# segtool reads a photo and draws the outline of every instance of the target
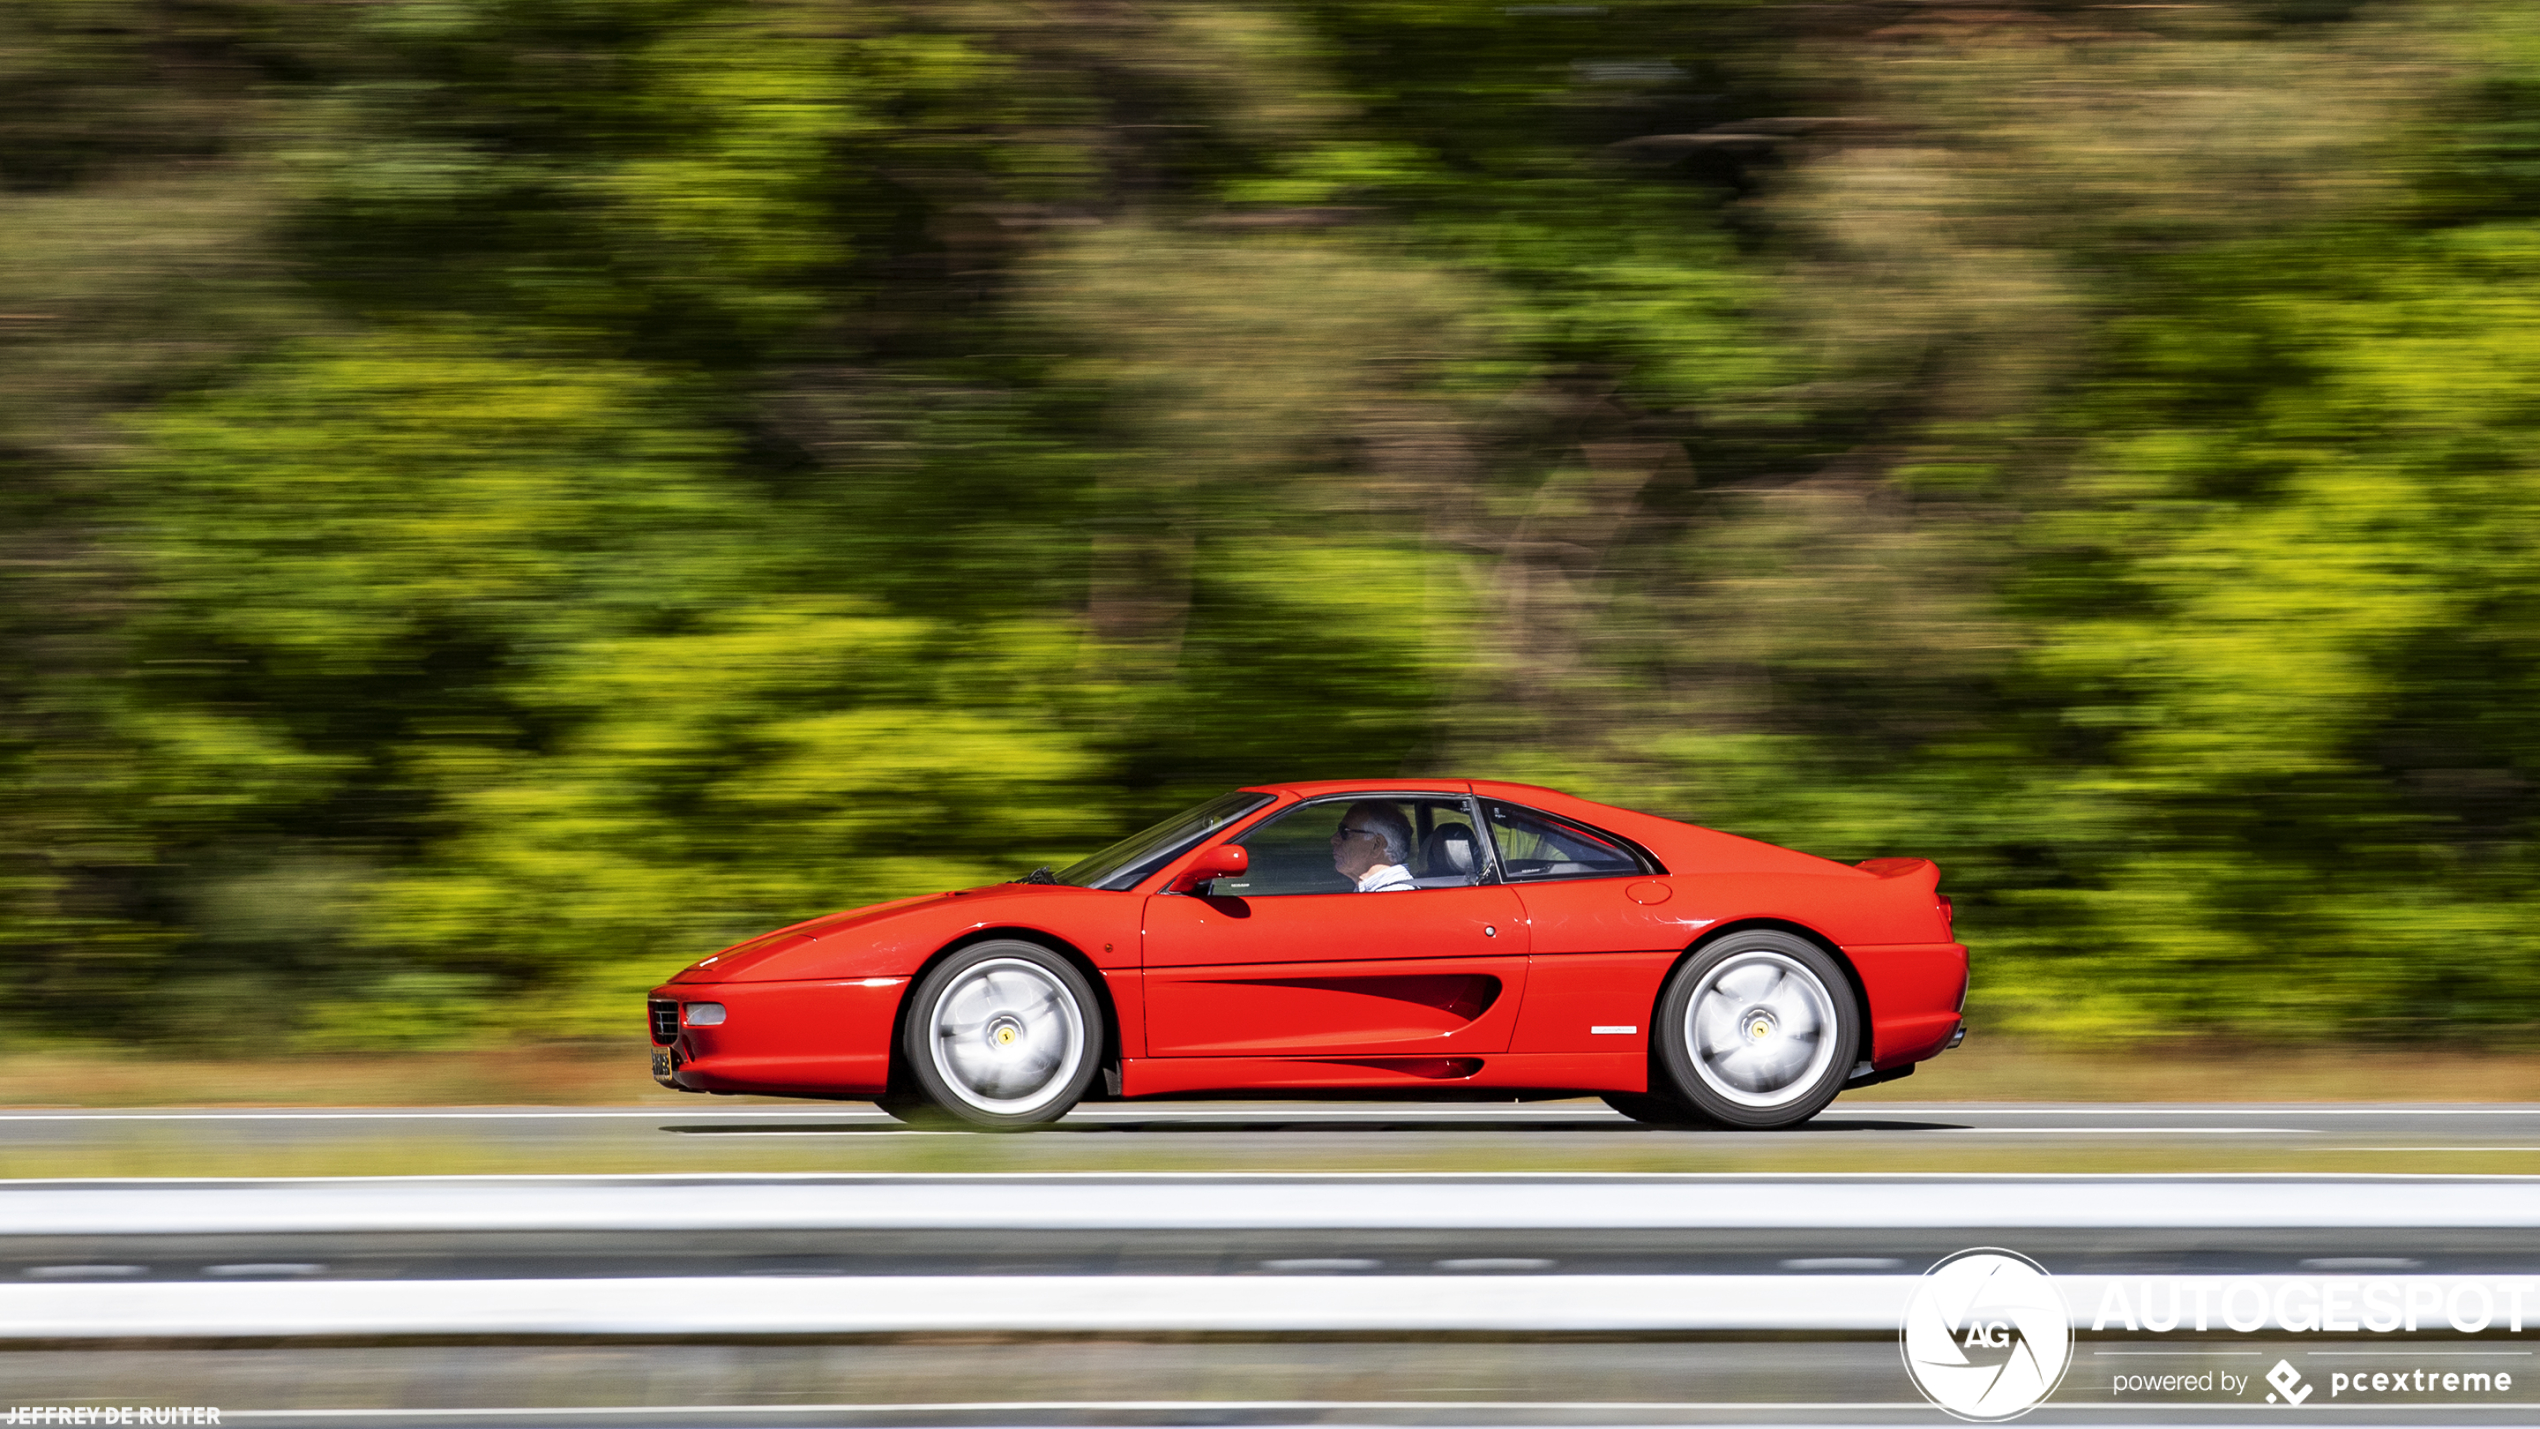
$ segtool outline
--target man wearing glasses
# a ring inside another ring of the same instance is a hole
[[[1366,801],[1351,805],[1331,839],[1335,870],[1356,882],[1356,892],[1407,891],[1418,886],[1407,865],[1412,839],[1411,825],[1402,813],[1389,803]]]

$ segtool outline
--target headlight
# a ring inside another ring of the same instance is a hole
[[[723,1004],[711,1002],[692,1002],[684,1005],[684,1015],[687,1025],[700,1027],[722,1025],[726,1019],[726,1008]]]

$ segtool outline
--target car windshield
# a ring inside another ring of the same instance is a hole
[[[1056,882],[1082,887],[1115,890],[1127,890],[1212,832],[1271,801],[1271,795],[1238,791],[1229,793],[1168,818],[1055,873]]]

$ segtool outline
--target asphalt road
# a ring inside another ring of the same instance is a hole
[[[2540,1105],[1972,1103],[1840,1102],[1804,1126],[1772,1133],[1687,1132],[1644,1126],[1590,1101],[1493,1103],[1161,1101],[1086,1105],[1034,1135],[1102,1137],[1311,1135],[1404,1137],[1487,1134],[1582,1143],[1652,1137],[1777,1143],[1812,1136],[1898,1144],[1934,1139],[2107,1138],[2110,1143],[2168,1144],[2183,1136],[2243,1141],[2284,1138],[2328,1139],[2392,1150],[2502,1149],[2540,1151]],[[741,1104],[701,1099],[693,1105],[566,1107],[83,1110],[42,1108],[0,1109],[0,1151],[152,1128],[274,1141],[343,1140],[381,1132],[457,1129],[488,1140],[591,1144],[648,1140],[656,1135],[762,1137],[900,1137],[966,1135],[906,1126],[865,1103]]]
[[[1244,1343],[1097,1342],[575,1346],[47,1351],[0,1355],[13,1403],[62,1403],[112,1385],[111,1404],[217,1404],[223,1426],[457,1426],[466,1429],[569,1425],[591,1429],[862,1429],[866,1426],[1389,1426],[1884,1425],[1953,1425],[1904,1382],[1894,1340],[1714,1343],[1552,1341]],[[2056,1397],[2019,1422],[2044,1426],[2125,1425],[2530,1425],[2540,1414],[2534,1401],[2421,1405],[2347,1400],[2289,1410],[2253,1395],[2118,1399],[2100,1382],[2111,1364],[2145,1364],[2083,1352]],[[2237,1346],[2219,1360],[2185,1352],[2169,1368],[2235,1365],[2260,1376],[2280,1356]],[[2293,1349],[2289,1361],[2311,1372],[2328,1363]]]
[[[19,1176],[759,1170],[1469,1170],[1480,1169],[2006,1171],[2540,1172],[2540,1106],[2050,1104],[1841,1101],[1806,1126],[1772,1134],[1673,1130],[1634,1123],[1592,1101],[1510,1104],[1190,1101],[1091,1105],[1032,1135],[990,1136],[904,1126],[866,1104],[696,1100],[687,1103],[591,1108],[0,1110],[0,1174]]]
[[[616,1183],[674,1185],[701,1206],[761,1185],[856,1184],[854,1173],[1023,1160],[1087,1186],[1117,1166],[1163,1163],[1203,1185],[1316,1162],[1377,1165],[1417,1188],[1421,1165],[1464,1175],[1554,1161],[1586,1172],[1522,1178],[1533,1213],[1456,1225],[1316,1221],[1308,1206],[1218,1226],[1001,1225],[946,1202],[932,1225],[774,1219],[676,1228],[557,1222],[263,1226],[26,1216],[0,1191],[0,1284],[188,1295],[235,1283],[394,1310],[413,1292],[499,1303],[530,1285],[618,1287],[656,1309],[711,1284],[719,1302],[782,1301],[756,1287],[824,1281],[888,1305],[899,1282],[958,1307],[963,1275],[991,1302],[1034,1277],[1068,1278],[1094,1299],[1134,1277],[1206,1277],[1233,1301],[1311,1280],[1363,1313],[1380,1280],[1473,1278],[1473,1301],[1524,1307],[1531,1283],[1744,1277],[1829,1290],[1844,1276],[1892,1282],[1971,1244],[2004,1244],[2067,1276],[2540,1277],[2540,1179],[2413,1175],[2469,1168],[2540,1171],[2540,1107],[1840,1103],[1808,1128],[1777,1134],[1682,1133],[1640,1127],[1589,1103],[1486,1105],[1172,1103],[1094,1106],[1032,1137],[983,1137],[908,1129],[861,1105],[699,1102],[693,1105],[436,1110],[0,1112],[0,1173],[266,1174],[283,1165],[418,1170],[609,1167],[690,1175],[591,1179],[593,1205]],[[564,1335],[413,1334],[17,1342],[0,1349],[0,1411],[17,1404],[219,1405],[226,1424],[290,1426],[617,1426],[1366,1425],[1945,1424],[1900,1375],[1894,1335],[1855,1328],[1798,1332],[996,1332]],[[2090,1337],[2040,1424],[2241,1424],[2279,1414],[2347,1425],[2540,1423],[2540,1333],[2478,1338],[2260,1336],[2131,1342]],[[2494,1402],[2318,1399],[2294,1412],[2247,1394],[2128,1395],[2113,1388],[2128,1371],[2262,1373],[2281,1359],[2323,1384],[2340,1368],[2469,1365],[2534,1367]],[[1616,1165],[1698,1209],[1676,1220],[1602,1214],[1578,1188],[1617,1184]],[[2130,1178],[1975,1174],[1965,1166],[2158,1168],[2201,1159],[2262,1174]],[[1670,1176],[1647,1171],[1797,1161],[1818,1172]],[[370,1182],[447,1210],[461,1181]],[[139,1184],[53,1182],[56,1208]],[[1033,1204],[1038,1183],[1019,1176],[959,1183]],[[2420,1215],[2432,1198],[2474,1192],[2488,1211]],[[729,1174],[774,1160],[828,1176]]]

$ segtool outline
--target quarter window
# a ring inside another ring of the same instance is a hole
[[[1495,803],[1486,804],[1488,827],[1506,876],[1512,880],[1637,876],[1653,871],[1643,857],[1619,840],[1529,809]]]

